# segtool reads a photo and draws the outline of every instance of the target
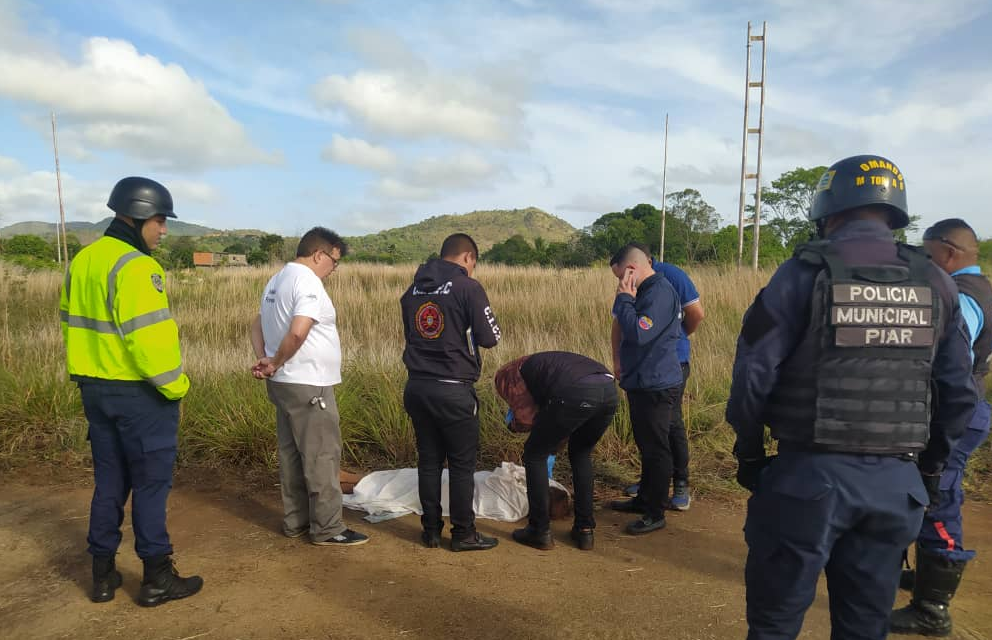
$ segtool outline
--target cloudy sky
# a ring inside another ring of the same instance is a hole
[[[956,0],[952,3],[881,0],[722,2],[699,0],[302,0],[141,0],[0,0],[0,224],[57,217],[49,111],[56,110],[68,218],[99,220],[112,185],[125,174],[151,176],[171,187],[181,219],[221,228],[258,228],[291,235],[319,223],[351,235],[392,227],[442,213],[537,206],[582,227],[603,213],[659,199],[664,115],[670,113],[668,191],[696,187],[728,222],[736,219],[739,187],[746,23],[769,22],[764,168],[765,182],[794,167],[826,164],[849,155],[874,152],[895,160],[906,175],[910,207],[927,222],[952,215],[968,218],[983,236],[992,235],[988,172],[992,145],[992,4],[986,0]]]

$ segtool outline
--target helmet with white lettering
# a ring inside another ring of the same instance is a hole
[[[910,223],[903,175],[895,164],[883,157],[874,155],[858,155],[835,162],[822,176],[816,186],[812,205],[807,217],[812,221],[817,222],[839,213],[865,207],[884,207],[890,211],[890,226],[894,229],[904,228]]]
[[[140,177],[127,177],[119,181],[115,186],[110,195],[107,206],[117,214],[129,217],[135,220],[146,220],[158,215],[173,218],[177,217],[173,210],[173,201],[170,192],[161,184],[151,179]]]

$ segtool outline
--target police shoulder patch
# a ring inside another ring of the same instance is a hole
[[[639,328],[646,331],[652,328],[653,322],[651,318],[645,315],[638,318],[638,324]]]
[[[444,327],[444,314],[438,305],[432,301],[428,301],[421,305],[416,312],[414,320],[414,324],[421,337],[431,340],[436,339],[443,333]]]
[[[164,291],[164,283],[163,279],[161,275],[157,273],[153,273],[151,276],[151,281],[154,288],[160,293]]]

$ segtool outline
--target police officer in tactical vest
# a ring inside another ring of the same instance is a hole
[[[965,467],[970,456],[988,437],[990,425],[990,405],[985,399],[985,378],[989,371],[989,361],[992,356],[992,286],[978,265],[978,242],[974,230],[962,219],[946,219],[938,222],[926,230],[923,237],[924,245],[934,263],[950,274],[958,287],[963,319],[968,329],[972,347],[972,370],[980,395],[977,409],[965,432],[949,456],[940,484],[940,504],[926,513],[916,544],[916,569],[903,571],[901,586],[913,590],[911,604],[892,613],[890,630],[895,633],[910,633],[934,636],[950,635],[952,627],[948,606],[959,585],[966,563],[974,557],[975,552],[964,547],[961,508],[964,498],[962,483]]]
[[[820,571],[827,572],[833,638],[885,638],[899,580],[902,551],[918,534],[925,508],[939,498],[938,484],[947,459],[974,411],[977,396],[971,373],[969,346],[954,283],[919,250],[894,242],[892,231],[909,225],[904,177],[897,166],[881,156],[867,155],[843,159],[827,169],[818,183],[809,215],[822,239],[802,246],[778,270],[747,311],[739,338],[726,417],[737,434],[738,482],[751,491],[745,527],[748,639],[796,638],[806,610],[813,601]],[[764,425],[778,442],[778,456],[765,455]]]
[[[166,507],[176,455],[180,400],[191,386],[183,370],[177,327],[169,309],[163,268],[150,255],[166,232],[166,218],[175,218],[171,195],[164,186],[148,178],[128,177],[116,183],[107,205],[116,215],[102,238],[81,250],[69,266],[61,294],[60,311],[69,377],[79,385],[92,450],[95,485],[90,514],[88,549],[93,559],[93,590],[90,598],[95,602],[110,602],[123,579],[115,567],[115,556],[122,537],[123,508],[130,493],[135,549],[145,567],[137,604],[150,607],[198,593],[204,583],[199,576],[179,577],[171,557],[173,551],[166,527]]]

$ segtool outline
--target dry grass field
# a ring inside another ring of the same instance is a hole
[[[274,419],[262,385],[247,373],[253,357],[246,335],[272,267],[171,273],[167,286],[181,336],[186,367],[194,386],[182,406],[181,463],[204,465],[231,465],[247,469],[275,468]],[[28,273],[0,264],[0,451],[9,464],[38,459],[74,463],[86,460],[85,422],[75,387],[67,379],[58,320],[59,273]],[[344,353],[343,383],[336,388],[349,465],[366,469],[414,465],[415,453],[412,431],[402,405],[403,370],[399,297],[410,281],[415,267],[346,263],[326,283],[338,313]],[[575,351],[609,364],[610,307],[616,282],[607,268],[564,270],[480,265],[476,275],[486,288],[503,331],[503,342],[485,355],[483,377],[478,385],[483,429],[480,467],[518,459],[522,439],[507,432],[502,424],[503,408],[492,390],[491,376],[502,363],[537,350],[560,349]],[[707,317],[693,340],[692,371],[687,388],[685,412],[692,448],[694,483],[699,490],[733,490],[732,432],[722,419],[735,343],[742,313],[772,272],[698,267],[689,271],[702,295]],[[614,425],[597,449],[597,475],[608,482],[624,483],[637,475],[637,456],[628,425],[626,406],[622,406]],[[992,463],[987,445],[973,462],[969,486],[983,494]]]

